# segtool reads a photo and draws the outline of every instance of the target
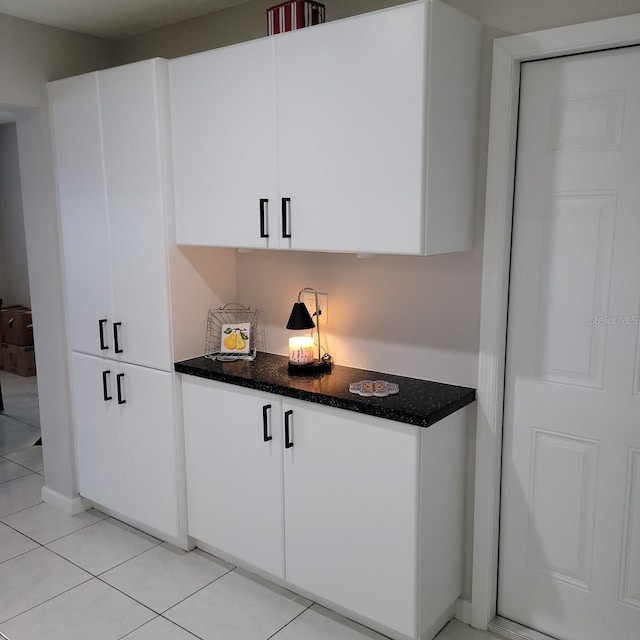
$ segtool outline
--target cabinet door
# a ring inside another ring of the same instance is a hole
[[[175,537],[179,537],[178,452],[182,447],[177,447],[174,380],[173,374],[146,368],[120,363],[113,392],[121,433],[121,456],[123,461],[124,513],[130,517],[165,534]]]
[[[295,249],[417,254],[421,252],[423,243],[423,162],[425,63],[425,10],[422,2],[359,16],[285,34],[276,39],[276,59],[278,98],[279,187],[281,196],[290,198],[290,247]]]
[[[322,407],[311,407],[306,403],[284,401],[283,408],[285,415],[289,410],[289,435],[294,445],[284,453],[285,485],[286,576],[288,582],[414,638],[416,629],[418,464],[419,460],[419,428]]]
[[[273,39],[266,38],[170,61],[170,69],[177,239],[179,244],[266,248],[277,246],[280,229],[278,217],[279,203],[276,199],[276,133],[274,47]]]
[[[50,83],[49,96],[57,177],[66,290],[68,333],[71,350],[98,355],[113,353],[110,335],[111,307],[111,263],[102,149],[97,74],[93,73]],[[107,320],[102,324],[103,342],[109,349],[100,349],[100,319]]]
[[[209,381],[183,378],[183,402],[186,449],[189,535],[280,578],[284,578],[284,545],[282,475],[282,427],[280,401],[271,396]]]
[[[164,61],[153,60],[107,70],[99,74],[100,99],[111,245],[114,310],[113,320],[122,324],[116,328],[121,353],[119,360],[170,371],[172,366],[166,245],[165,198],[164,150],[161,135],[163,125],[160,100],[169,100],[162,92],[167,89],[161,74],[167,72]]]
[[[78,482],[79,494],[105,507],[122,512],[123,506],[122,450],[116,412],[115,365],[113,361],[77,353],[71,353],[72,388],[74,413]]]

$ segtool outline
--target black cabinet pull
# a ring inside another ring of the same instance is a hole
[[[102,372],[103,397],[105,402],[112,400],[112,395],[111,397],[108,393],[107,384],[107,380],[111,372],[110,370],[106,370]]]
[[[118,404],[125,404],[126,401],[123,396],[122,382],[121,382],[124,377],[125,373],[120,373],[116,375],[117,391],[117,400]]]
[[[123,350],[120,348],[119,343],[119,334],[118,330],[122,323],[120,322],[115,322],[114,324],[113,322],[114,344],[114,352],[117,353],[123,353]]]
[[[267,413],[271,408],[272,404],[268,404],[263,406],[262,410],[263,418],[263,438],[264,442],[272,441],[272,436],[268,432],[268,418]]]
[[[107,322],[109,320],[105,319],[100,319],[99,322],[99,327],[100,349],[102,350],[106,350],[110,347],[105,343],[104,338],[104,326]]]
[[[282,238],[291,238],[291,231],[288,224],[288,211],[290,211],[290,198],[282,198]]]
[[[268,238],[269,234],[267,228],[266,218],[268,202],[268,199],[262,198],[261,197],[260,201],[260,238]]]
[[[293,442],[290,438],[290,418],[293,413],[293,410],[289,410],[284,413],[285,421],[284,427],[285,429],[285,448],[289,448],[293,447]]]

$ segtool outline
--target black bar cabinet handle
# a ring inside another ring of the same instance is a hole
[[[267,413],[271,408],[272,404],[268,404],[263,406],[262,410],[263,418],[263,438],[264,442],[272,441],[272,436],[268,432],[268,418]]]
[[[284,427],[285,431],[285,448],[289,448],[293,447],[293,442],[290,438],[290,418],[293,413],[293,410],[289,410],[284,413],[285,421]]]
[[[103,397],[105,402],[112,400],[112,395],[111,397],[108,393],[107,384],[107,380],[111,372],[110,370],[106,370],[102,372]]]
[[[123,350],[120,348],[119,343],[118,334],[118,330],[122,323],[120,322],[115,322],[114,324],[113,322],[114,344],[114,352],[117,353],[123,353]]]
[[[107,322],[109,320],[105,319],[100,319],[99,322],[99,329],[100,345],[100,349],[102,350],[106,350],[110,347],[105,343],[104,338],[104,326]]]
[[[291,232],[288,225],[288,219],[287,214],[290,207],[291,198],[282,198],[282,238],[291,238]]]
[[[269,200],[261,197],[260,201],[260,238],[268,238],[269,236],[267,229],[266,220],[267,208]]]
[[[122,391],[122,384],[121,382],[124,377],[125,373],[120,373],[116,375],[117,391],[117,400],[118,404],[125,404],[126,402],[127,401],[123,398]]]

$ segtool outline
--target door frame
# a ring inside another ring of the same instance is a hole
[[[479,374],[477,394],[477,416],[471,623],[474,628],[486,629],[496,614],[497,602],[499,523],[507,319],[517,132],[521,62],[640,44],[640,14],[626,16],[502,38],[494,40],[486,189],[479,358]]]

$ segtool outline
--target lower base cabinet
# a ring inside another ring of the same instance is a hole
[[[73,352],[71,358],[79,492],[82,496],[154,533],[177,543],[182,538],[179,491],[179,446],[176,429],[175,378],[170,373]]]
[[[189,535],[223,556],[270,576],[276,581],[396,638],[431,639],[451,616],[462,586],[463,511],[466,413],[463,409],[427,429],[242,388],[234,385],[182,375],[186,457]]]

